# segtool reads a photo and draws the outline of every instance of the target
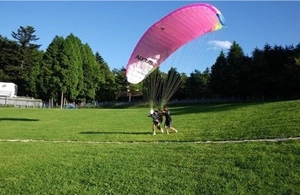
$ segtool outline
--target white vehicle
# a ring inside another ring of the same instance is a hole
[[[15,83],[5,82],[0,82],[0,97],[8,97],[12,98],[13,97],[17,97],[18,87]]]

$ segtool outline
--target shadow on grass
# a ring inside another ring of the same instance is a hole
[[[35,119],[23,118],[0,118],[0,121],[5,121],[3,120],[10,121],[39,121],[39,119]]]
[[[139,135],[152,134],[152,132],[80,132],[80,134],[94,135],[101,134],[108,134],[106,135],[111,134],[120,134],[135,135]]]
[[[175,106],[173,107],[170,106],[171,114],[174,115],[179,115],[189,113],[207,113],[216,112],[233,110],[248,106],[259,105],[265,103],[265,102],[254,102],[249,103],[229,103],[211,104],[201,104],[191,105],[180,107]]]

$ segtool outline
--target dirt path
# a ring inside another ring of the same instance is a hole
[[[43,140],[23,139],[0,139],[0,142],[26,142],[30,143],[34,142],[49,143],[78,143],[97,144],[107,144],[111,143],[113,144],[130,143],[134,144],[145,143],[182,143],[201,144],[215,144],[236,143],[255,142],[278,142],[296,140],[300,140],[300,137],[290,137],[288,138],[280,138],[260,139],[252,139],[246,140],[248,139],[242,140],[228,140],[208,141],[194,141],[196,142],[190,141],[148,141],[150,142],[144,141],[115,141],[117,142],[102,141],[96,142],[98,141],[81,141],[61,140],[62,141],[56,140]]]

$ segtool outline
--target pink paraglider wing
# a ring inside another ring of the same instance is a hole
[[[130,58],[126,68],[126,75],[128,82],[135,84],[139,83],[174,52],[183,45],[191,41],[204,34],[221,29],[224,25],[225,21],[221,13],[218,9],[211,5],[202,3],[185,6],[172,12],[151,26],[143,35],[136,46]]]

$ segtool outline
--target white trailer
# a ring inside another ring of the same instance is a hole
[[[0,97],[11,97],[9,98],[17,97],[18,87],[15,83],[7,82],[0,82]]]

